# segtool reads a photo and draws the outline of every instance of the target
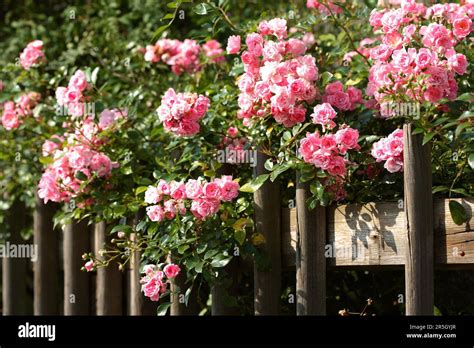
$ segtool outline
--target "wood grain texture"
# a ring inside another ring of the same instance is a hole
[[[90,289],[89,289],[90,275],[86,272],[80,270],[84,264],[82,257],[83,254],[90,251],[90,229],[85,220],[79,222],[73,221],[64,227],[64,238],[63,242],[64,256],[64,315],[90,315]]]
[[[6,254],[2,259],[2,296],[3,302],[2,315],[28,315],[25,300],[27,292],[27,265],[28,259],[23,257],[12,257],[8,256],[8,250],[19,250],[20,245],[30,244],[21,237],[21,232],[25,225],[25,220],[24,216],[26,208],[23,202],[17,199],[13,202],[6,215],[6,224],[8,228],[9,236],[4,248]]]
[[[318,206],[312,210],[308,209],[306,202],[312,195],[309,187],[309,183],[301,183],[298,175],[296,190],[297,228],[296,269],[296,283],[297,315],[326,315],[326,260],[325,255],[326,233],[326,207]]]
[[[119,265],[116,261],[112,261],[107,267],[100,267],[97,269],[96,288],[96,315],[123,315],[123,273],[118,269]],[[94,225],[95,241],[95,249],[97,254],[100,249],[105,249],[107,245],[111,245],[111,240],[113,236],[107,233],[107,224],[104,222],[99,222]]]
[[[404,152],[404,206],[407,231],[405,269],[405,281],[406,315],[434,315],[434,242],[432,186],[431,153],[430,143],[422,145],[423,135],[413,135],[413,124],[404,124],[403,130]]]
[[[366,267],[394,266],[399,267],[405,265],[406,223],[403,204],[396,202],[377,202],[379,203],[355,204],[327,207],[327,243],[340,252],[328,258],[328,266],[349,267],[357,266]],[[453,221],[450,214],[447,199],[435,199],[433,204],[434,214],[434,256],[436,265],[440,267],[458,268],[468,266],[474,268],[474,219],[472,218],[474,209],[474,198],[467,199],[453,199],[464,206],[470,217],[468,222],[458,226]],[[295,267],[297,236],[296,209],[283,208],[281,212],[282,230],[282,262],[284,267]]]
[[[262,250],[268,259],[268,267],[262,268],[255,263],[254,270],[254,309],[255,315],[279,315],[281,288],[281,257],[280,198],[280,191],[279,184],[268,180],[254,194],[254,208],[256,232],[262,234],[265,241],[261,247]],[[257,157],[257,162],[254,175],[257,176],[267,173],[264,167],[264,164],[268,157],[259,151]]]
[[[59,277],[60,271],[59,267],[60,263],[59,252],[59,233],[53,229],[53,218],[58,206],[52,202],[45,204],[37,195],[34,213],[34,242],[37,246],[37,261],[33,263],[34,279],[34,315],[60,315],[60,303],[59,299],[60,291],[60,284]]]

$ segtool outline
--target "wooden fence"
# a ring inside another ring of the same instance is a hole
[[[326,274],[335,267],[356,268],[405,268],[405,298],[407,315],[433,315],[433,267],[473,268],[474,262],[474,237],[472,213],[474,206],[474,199],[456,199],[469,214],[469,221],[457,226],[451,218],[447,199],[433,200],[431,194],[431,173],[429,148],[421,145],[421,137],[411,135],[410,124],[404,127],[405,144],[404,161],[405,199],[399,202],[382,202],[324,207],[309,210],[304,203],[310,195],[308,185],[297,180],[296,195],[296,209],[280,208],[279,184],[267,182],[254,195],[256,229],[265,239],[263,246],[272,267],[264,270],[254,267],[254,315],[276,315],[280,313],[281,279],[282,269],[296,268],[296,298],[298,315],[326,315]],[[108,239],[105,223],[89,226],[85,222],[68,224],[62,234],[53,230],[52,219],[56,207],[38,200],[34,216],[34,242],[38,247],[38,257],[35,263],[19,259],[4,258],[2,262],[3,284],[2,288],[3,300],[2,311],[3,315],[28,314],[25,309],[25,298],[28,291],[27,272],[33,270],[34,315],[64,315],[154,315],[156,306],[141,294],[139,280],[139,253],[133,254],[128,268],[120,273],[115,266],[91,274],[79,271],[83,264],[82,253],[99,249]],[[197,289],[193,288],[188,305],[184,304],[179,294],[172,296],[171,315],[198,315]],[[234,315],[239,313],[236,309],[224,306],[224,291],[219,283],[212,288],[212,315]],[[8,220],[11,226],[10,242],[19,244],[23,206],[17,201],[10,210]],[[254,175],[263,175],[266,157],[260,153]],[[183,289],[185,279],[177,278],[171,287]],[[236,294],[239,286],[237,279],[233,279],[229,293]],[[237,267],[236,260],[226,268],[230,275]],[[59,306],[62,293],[63,305]]]

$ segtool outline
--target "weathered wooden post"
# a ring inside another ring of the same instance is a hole
[[[96,315],[122,315],[123,313],[122,303],[123,293],[122,289],[123,287],[122,273],[119,269],[118,262],[113,261],[106,267],[100,267],[97,269],[96,288]],[[104,222],[99,222],[94,225],[95,248],[96,252],[105,248],[106,245],[111,243],[112,236],[107,235],[107,224]]]
[[[413,135],[413,124],[405,124],[403,129],[404,137],[404,208],[406,216],[407,232],[407,238],[405,270],[406,315],[434,315],[434,284],[433,280],[434,268],[433,250],[434,246],[432,185],[431,154],[429,144],[422,145],[422,135]]]
[[[138,250],[134,250],[130,256],[130,259],[128,267],[127,288],[127,302],[128,306],[127,313],[132,316],[147,315],[151,315],[156,316],[156,309],[157,305],[142,294],[140,281],[141,277],[140,271],[141,259],[141,252]],[[145,212],[141,210],[132,218],[131,224],[134,231],[136,230],[136,226],[141,219],[145,216]],[[136,243],[137,239],[137,233],[133,231],[130,235],[131,243]]]
[[[198,289],[195,283],[193,287],[188,299],[187,305],[184,300],[187,287],[190,284],[186,284],[186,273],[183,269],[178,276],[171,280],[171,303],[170,314],[173,316],[187,316],[198,315],[198,290]]]
[[[212,301],[212,315],[217,316],[236,316],[240,314],[239,308],[235,306],[228,306],[226,303],[226,297],[238,297],[238,282],[237,278],[238,274],[238,259],[233,258],[225,268],[218,271],[219,276],[217,282],[211,289]],[[224,284],[224,279],[230,284]]]
[[[34,315],[60,315],[60,309],[59,296],[60,292],[59,274],[60,272],[59,262],[59,233],[53,229],[54,224],[53,219],[58,206],[52,202],[45,204],[37,195],[34,214],[34,242],[37,247],[37,260],[33,263],[34,277]]]
[[[280,213],[280,191],[279,184],[274,182],[266,181],[254,194],[254,207],[256,232],[261,234],[264,239],[262,250],[269,259],[269,269],[262,269],[255,264],[254,269],[254,309],[255,315],[279,315],[281,288],[281,239],[280,222],[281,218]],[[258,150],[256,167],[255,168],[255,177],[267,173],[264,164],[269,157]]]
[[[89,284],[90,278],[88,273],[80,270],[84,264],[82,257],[84,253],[90,251],[90,230],[86,220],[79,221],[72,221],[64,227],[64,244],[63,248],[64,256],[64,315],[90,315],[90,301]]]
[[[299,179],[300,177],[298,172],[297,179],[296,193],[297,227],[296,266],[296,285],[297,315],[326,315],[326,260],[325,255],[326,233],[326,208],[319,205],[312,210],[308,209],[306,202],[312,195],[309,187],[309,183],[302,183]]]
[[[3,258],[2,267],[2,282],[3,286],[2,290],[3,304],[3,315],[26,315],[26,283],[27,259],[18,255],[7,255]],[[15,199],[7,213],[6,222],[10,235],[5,246],[5,250],[10,250],[9,246],[18,249],[20,244],[26,243],[21,236],[21,232],[24,227],[26,209],[24,203],[17,199]]]

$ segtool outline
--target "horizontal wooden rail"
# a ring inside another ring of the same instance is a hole
[[[327,211],[327,242],[326,249],[329,266],[403,266],[405,261],[406,222],[402,204],[395,202],[378,202],[380,203],[354,204],[329,207]],[[439,265],[456,266],[474,266],[474,222],[472,215],[474,208],[474,199],[454,199],[464,206],[470,217],[469,222],[456,226],[451,217],[448,206],[449,200],[434,200],[435,263]],[[294,267],[297,235],[296,209],[282,209],[281,215],[282,241],[282,262],[284,267]]]

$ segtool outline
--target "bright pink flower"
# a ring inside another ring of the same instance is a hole
[[[165,214],[163,208],[159,205],[154,205],[146,208],[146,212],[151,221],[155,222],[159,222],[163,220],[165,218]]]
[[[86,79],[85,73],[81,70],[77,70],[71,78],[70,78],[68,86],[69,88],[73,88],[82,91],[85,89],[89,88],[89,85]]]
[[[88,272],[92,271],[94,266],[94,262],[92,261],[93,260],[86,262],[84,266],[87,272]]]
[[[329,103],[324,103],[314,107],[314,112],[310,115],[313,119],[313,123],[322,125],[323,126],[323,130],[326,128],[330,129],[334,128],[336,124],[333,120],[336,116],[336,112],[335,111]]]
[[[171,278],[175,278],[180,272],[181,270],[179,266],[174,264],[169,264],[165,266],[163,270],[166,276],[171,279]]]
[[[462,16],[462,17],[455,19],[453,23],[453,32],[456,37],[460,39],[462,39],[469,35],[471,31],[472,21],[469,17],[465,16]]]
[[[212,61],[219,63],[225,60],[224,56],[222,55],[224,51],[223,50],[220,43],[216,40],[210,40],[205,43],[202,47],[206,56],[212,59]]]
[[[237,35],[233,35],[235,36],[230,36],[228,39],[227,47],[226,49],[228,54],[238,54],[241,48],[241,37]]]
[[[163,197],[161,193],[156,186],[152,186],[150,185],[145,192],[145,202],[151,204],[155,204],[161,201]]]
[[[38,63],[44,56],[44,54],[42,50],[43,46],[43,42],[39,40],[36,40],[29,43],[25,48],[20,55],[20,63],[24,69],[29,70],[33,65]]]

